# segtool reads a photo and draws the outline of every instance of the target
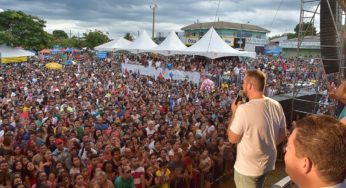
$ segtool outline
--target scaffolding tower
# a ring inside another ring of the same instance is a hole
[[[290,122],[296,121],[296,114],[302,114],[306,115],[311,114],[316,114],[320,106],[320,98],[326,89],[329,82],[330,75],[327,75],[324,69],[323,60],[328,60],[323,57],[321,58],[316,58],[312,60],[314,62],[311,64],[317,66],[317,70],[318,74],[316,77],[316,81],[313,86],[313,93],[314,97],[310,97],[309,99],[300,99],[299,97],[303,92],[305,90],[309,90],[309,88],[303,87],[299,84],[298,76],[301,75],[302,71],[300,68],[302,62],[307,60],[302,57],[300,52],[305,40],[307,34],[312,28],[308,27],[304,28],[304,23],[310,23],[309,26],[313,26],[317,18],[316,15],[321,15],[321,3],[327,3],[329,12],[331,16],[332,20],[332,25],[335,29],[336,33],[336,45],[334,46],[321,45],[321,49],[326,48],[333,47],[337,49],[337,59],[333,59],[339,63],[339,67],[338,78],[338,82],[340,82],[343,76],[343,71],[345,67],[344,55],[343,51],[344,41],[344,33],[343,28],[344,18],[344,14],[342,9],[335,0],[301,0],[300,12],[299,29],[297,43],[297,56],[299,60],[295,62],[295,74],[293,84],[292,105]],[[336,3],[336,11],[334,14],[331,7],[331,2]],[[335,103],[329,103],[325,104],[322,104],[328,106],[328,108],[335,108]],[[306,108],[302,110],[302,106],[309,106],[313,108],[306,111]],[[320,27],[323,27],[321,23]]]

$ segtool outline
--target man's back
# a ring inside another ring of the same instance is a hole
[[[279,129],[285,127],[285,117],[281,106],[278,102],[266,97],[258,99],[254,99],[247,103],[240,105],[237,110],[232,125],[231,130],[235,133],[242,136],[242,137],[237,146],[237,157],[235,165],[235,169],[241,174],[249,176],[259,176],[264,174],[275,168],[276,154],[276,143],[279,133]]]

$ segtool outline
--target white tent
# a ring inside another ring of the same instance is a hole
[[[104,44],[100,45],[96,47],[95,46],[95,50],[102,51],[113,51],[117,49],[120,49],[126,46],[127,46],[132,43],[133,42],[131,42],[127,40],[122,37],[118,38]]]
[[[222,57],[231,56],[242,56],[255,58],[256,56],[256,52],[239,51],[229,46],[217,33],[213,27],[209,29],[209,30],[202,38],[193,45],[190,47],[183,50],[181,50],[179,54],[198,55],[207,57],[211,59],[214,59]]]
[[[181,41],[177,36],[175,32],[172,31],[161,44],[154,48],[148,50],[144,50],[141,52],[153,52],[158,53],[165,56],[172,55],[176,54],[177,52],[187,48]]]
[[[145,50],[148,50],[153,48],[157,46],[158,45],[154,42],[152,40],[148,34],[144,29],[140,34],[138,38],[130,44],[129,45],[122,48],[119,49],[121,49],[129,51],[133,53],[139,53]]]
[[[35,56],[35,53],[28,51],[17,48],[12,48],[4,45],[0,45],[0,57],[3,58],[12,58],[16,57],[31,56]]]

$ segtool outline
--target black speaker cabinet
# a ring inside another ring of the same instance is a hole
[[[337,34],[334,26],[333,19],[328,6],[327,0],[321,0],[320,11],[320,34],[321,50],[321,54],[325,71],[327,74],[339,72],[339,59],[337,43]],[[332,13],[336,22],[340,21],[337,14],[337,1],[335,0],[329,0],[330,6],[331,4]]]

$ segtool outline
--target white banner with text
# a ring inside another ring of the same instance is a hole
[[[168,68],[164,69],[162,68],[148,67],[142,66],[144,65],[128,64],[122,63],[121,66],[122,71],[134,72],[138,73],[142,75],[152,76],[156,78],[157,78],[161,75],[162,76],[166,79],[181,80],[186,80],[191,81],[194,83],[199,84],[200,80],[200,73],[198,72],[192,72],[176,70],[169,70]]]

